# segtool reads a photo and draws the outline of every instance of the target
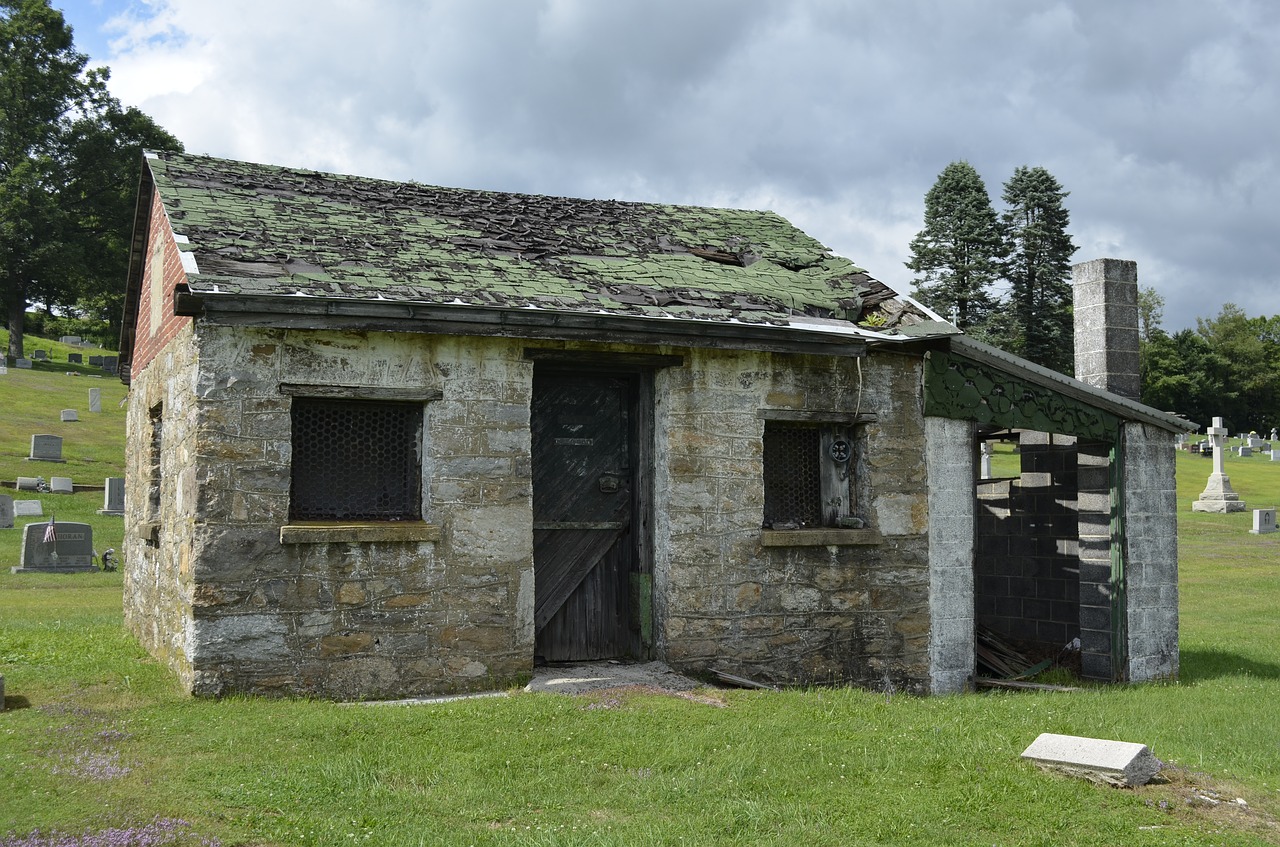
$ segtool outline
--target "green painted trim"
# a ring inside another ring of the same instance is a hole
[[[924,415],[970,421],[1012,429],[1026,429],[1049,433],[1069,435],[1084,439],[1114,442],[1118,436],[1121,420],[1116,416],[1058,392],[1032,383],[965,357],[940,351],[929,351],[925,357],[924,390]]]

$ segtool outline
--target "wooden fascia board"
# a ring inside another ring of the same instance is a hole
[[[145,153],[141,157],[141,167],[131,242],[120,339],[118,375],[125,384],[129,384],[131,377],[131,366],[142,280],[147,254],[147,241],[150,228],[151,210],[155,185]]]
[[[689,347],[751,350],[849,357],[865,357],[867,344],[863,339],[829,335],[797,328],[521,308],[504,309],[361,300],[340,300],[317,297],[180,293],[175,294],[175,312],[215,324],[303,329],[331,329],[465,335],[491,335],[508,337],[603,341],[649,345],[668,344]]]

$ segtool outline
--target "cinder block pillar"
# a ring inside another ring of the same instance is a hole
[[[930,689],[933,694],[957,693],[966,690],[974,673],[975,657],[974,628],[974,523],[976,466],[973,422],[934,417],[925,417],[926,468],[928,476],[930,604]]]
[[[1073,266],[1074,327],[1075,341],[1075,378],[1090,385],[1130,399],[1139,400],[1140,392],[1137,267],[1135,261],[1114,259],[1097,259]]]
[[[1077,462],[1078,493],[1079,605],[1082,674],[1085,678],[1106,681],[1119,679],[1121,670],[1113,660],[1114,639],[1113,605],[1117,599],[1112,570],[1110,445],[1102,442],[1081,442],[1078,447]]]

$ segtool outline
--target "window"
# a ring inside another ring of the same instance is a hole
[[[865,524],[855,516],[857,449],[852,426],[848,424],[782,420],[765,420],[763,445],[764,483],[764,525],[766,529],[784,530],[827,527],[860,528]]]
[[[422,519],[422,455],[423,403],[411,402],[295,396],[292,405],[292,470],[289,518],[295,521],[390,521]]]

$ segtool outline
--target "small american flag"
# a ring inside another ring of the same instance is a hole
[[[56,529],[54,517],[52,515],[48,522],[43,538],[43,543],[56,543]]]

